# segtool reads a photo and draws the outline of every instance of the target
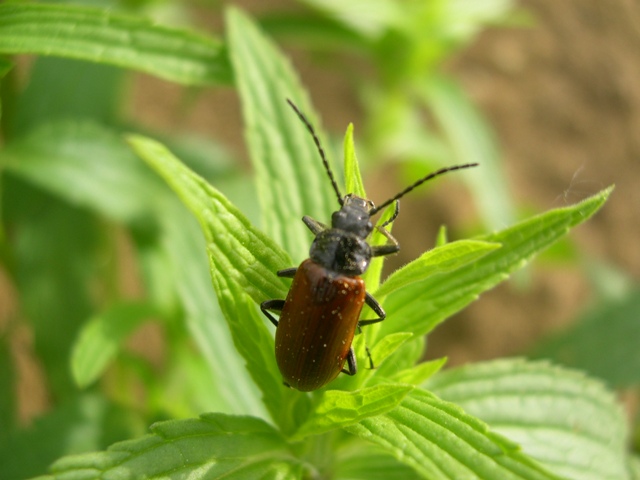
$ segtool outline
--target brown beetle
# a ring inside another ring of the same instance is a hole
[[[286,300],[277,299],[261,302],[261,310],[276,327],[275,349],[276,359],[286,385],[302,391],[311,391],[322,387],[334,379],[341,372],[352,375],[357,373],[356,357],[351,346],[357,328],[384,320],[386,315],[379,303],[366,291],[364,282],[360,276],[366,271],[372,258],[399,252],[399,244],[384,227],[394,221],[399,212],[399,199],[419,185],[444,173],[478,165],[474,163],[443,168],[422,178],[376,208],[370,200],[350,194],[343,197],[340,193],[323,150],[311,124],[291,101],[287,100],[312,135],[341,207],[332,214],[331,228],[307,216],[302,220],[315,236],[310,249],[310,258],[303,261],[299,267],[277,271],[278,276],[294,278]],[[395,201],[396,209],[391,218],[377,228],[391,243],[379,246],[370,246],[366,240],[374,228],[370,217]],[[363,304],[368,305],[378,317],[373,319],[359,320]],[[280,319],[276,319],[269,311],[280,311]]]

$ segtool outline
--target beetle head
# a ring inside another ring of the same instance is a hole
[[[344,196],[341,209],[332,214],[332,228],[334,228],[350,232],[363,239],[367,237],[373,229],[373,225],[370,219],[370,211],[374,208],[374,204],[369,200],[351,194]]]

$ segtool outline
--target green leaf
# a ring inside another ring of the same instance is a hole
[[[158,203],[162,232],[158,254],[167,256],[169,264],[160,275],[171,275],[172,287],[176,289],[180,300],[180,305],[185,311],[186,322],[191,336],[205,359],[209,368],[208,383],[198,386],[209,390],[214,393],[209,397],[206,410],[237,414],[250,414],[264,418],[269,417],[260,399],[258,390],[249,376],[241,358],[234,347],[232,337],[223,316],[219,303],[212,291],[210,269],[207,259],[207,246],[195,217],[173,196],[169,199]],[[151,270],[147,274],[147,284],[150,284],[155,271]]]
[[[205,236],[210,256],[215,256],[216,264],[226,276],[239,284],[257,303],[267,298],[284,298],[286,291],[285,283],[274,273],[283,266],[292,264],[286,254],[263,233],[251,225],[242,213],[235,207],[218,191],[186,167],[161,144],[153,140],[137,135],[129,135],[128,140],[135,152],[166,181],[198,220]]]
[[[325,390],[309,416],[292,437],[292,441],[297,441],[309,435],[316,435],[340,428],[349,426],[368,418],[383,414],[396,407],[413,388],[412,386],[402,385],[384,384],[350,392],[337,390]]]
[[[39,57],[34,59],[29,71],[29,80],[25,88],[17,93],[11,110],[12,114],[7,126],[8,137],[13,139],[21,136],[42,124],[49,124],[56,120],[92,121],[104,125],[115,124],[119,115],[125,90],[125,71],[114,66],[63,58]]]
[[[354,129],[353,124],[350,123],[347,129],[344,140],[344,164],[346,188],[346,192],[353,194],[362,198],[367,198],[358,163],[355,151],[353,135]]]
[[[534,358],[547,358],[587,372],[602,379],[614,387],[624,388],[640,384],[640,349],[638,349],[638,338],[640,338],[640,292],[636,289],[621,299],[605,301],[586,313],[569,329],[549,339],[537,347],[531,355]]]
[[[14,63],[9,60],[5,58],[0,57],[0,79],[4,77],[14,66]]]
[[[446,225],[441,225],[441,226],[438,231],[435,244],[436,247],[440,247],[446,245],[448,242],[448,234],[447,230]]]
[[[445,365],[447,358],[443,358],[421,363],[411,368],[400,371],[389,378],[392,382],[405,383],[416,385],[424,382],[438,372]]]
[[[142,433],[141,421],[132,410],[127,410],[109,403],[103,396],[95,394],[84,394],[53,408],[44,415],[35,419],[28,427],[6,433],[7,439],[0,442],[0,473],[3,479],[23,479],[42,474],[53,461],[65,455],[80,454],[105,448],[113,443]]]
[[[292,457],[284,441],[275,430],[264,421],[252,417],[230,416],[219,414],[204,414],[199,419],[177,420],[158,423],[151,428],[152,433],[139,439],[114,444],[106,451],[62,458],[52,465],[50,474],[42,479],[68,480],[82,478],[189,478],[193,480],[217,478],[259,479],[270,478],[301,478],[303,473],[301,464]]]
[[[382,298],[413,283],[421,281],[433,275],[452,271],[474,262],[481,258],[488,253],[500,248],[500,244],[474,240],[463,240],[446,244],[441,247],[426,252],[417,259],[406,265],[392,274],[376,292],[376,297]]]
[[[335,473],[334,478],[340,479],[392,480],[390,479],[415,480],[421,478],[413,469],[401,463],[383,449],[375,445],[367,444],[366,448],[348,448],[344,451],[340,452],[333,470]]]
[[[372,357],[376,364],[376,368],[373,373],[373,379],[385,379],[382,381],[388,381],[401,371],[413,369],[424,356],[426,341],[426,337],[413,335],[402,344],[382,363],[378,367],[378,357],[372,353]],[[400,334],[393,333],[382,337],[373,347],[372,352],[377,350],[379,344],[385,344],[387,337],[396,338],[396,335],[407,335],[408,331]],[[367,330],[372,328],[368,326]],[[399,380],[398,383],[403,383]],[[413,382],[406,382],[411,384]]]
[[[391,26],[397,25],[402,19],[402,8],[390,0],[352,0],[348,2],[337,0],[304,0],[304,2],[325,12],[359,33],[372,39],[379,38]]]
[[[307,50],[324,50],[333,51],[337,49],[361,53],[370,49],[370,42],[360,34],[334,19],[319,16],[313,12],[296,12],[283,10],[278,12],[272,11],[261,15],[259,19],[260,25],[266,32],[276,37],[296,44]]]
[[[103,372],[116,355],[121,344],[132,332],[146,320],[157,313],[155,308],[147,303],[137,302],[115,304],[91,319],[83,327],[73,348],[71,358],[71,366],[75,380],[80,387],[86,387],[96,380]]]
[[[280,298],[286,295],[284,283],[275,273],[279,266],[288,263],[286,255],[261,232],[250,224],[238,209],[231,204],[223,195],[186,167],[163,146],[155,141],[139,136],[130,136],[129,141],[136,152],[165,179],[198,220],[206,241],[206,249],[209,255],[211,274],[220,305],[230,328],[234,344],[248,363],[248,369],[265,397],[265,403],[277,422],[285,411],[288,419],[279,424],[283,427],[291,421],[290,411],[282,406],[287,404],[282,398],[284,388],[274,362],[273,341],[262,320],[256,316],[254,304],[248,303],[243,292],[248,293],[254,302],[260,302],[266,298]],[[204,315],[207,310],[201,299],[210,296],[203,282],[199,281],[197,285],[188,283],[197,290],[184,292],[189,300],[186,306],[200,305],[199,314]],[[201,336],[214,332],[206,323],[209,319],[197,317],[197,325]],[[205,345],[209,347],[217,345],[230,356],[229,341],[221,346],[215,336]],[[174,232],[183,244],[192,240],[193,232],[183,235],[182,226],[179,231]],[[224,367],[224,357],[215,352],[209,353],[223,362],[217,368]],[[197,250],[182,247],[176,252]],[[253,400],[254,396],[248,395],[248,400]],[[182,271],[181,275],[186,277],[187,272]]]
[[[635,455],[630,455],[629,462],[628,460],[629,465],[630,479],[633,480],[640,480],[640,458],[637,454]]]
[[[391,355],[395,352],[408,340],[413,337],[413,334],[405,332],[388,335],[376,343],[375,347],[372,348],[370,353],[376,367],[378,367]]]
[[[460,19],[461,22],[467,22],[472,23],[480,27],[497,24],[508,20],[516,7],[516,2],[513,0],[490,0],[480,3],[469,0],[460,0],[456,2],[450,2],[446,10],[451,17]]]
[[[445,42],[458,44],[463,42],[468,43],[487,26],[503,23],[508,19],[508,15],[513,13],[515,1],[511,0],[486,0],[482,2],[471,0],[459,0],[443,3],[438,12],[439,16],[438,22],[442,25],[445,32],[439,32]]]
[[[149,20],[113,12],[112,10],[64,5],[26,4],[8,3],[0,6],[0,52],[8,54],[31,54],[71,58],[112,65],[144,72],[172,81],[187,85],[198,85],[230,83],[231,73],[220,42],[208,37],[191,32],[155,25]]]
[[[448,479],[471,478],[510,480],[521,479],[557,479],[520,452],[518,446],[499,435],[490,431],[486,424],[464,412],[460,407],[440,399],[425,391],[414,389],[398,407],[382,415],[365,419],[356,425],[346,427],[347,431],[380,445],[403,463],[413,468],[423,479]]]
[[[148,221],[149,215],[160,196],[164,194],[161,184],[136,157],[116,133],[93,122],[80,122],[64,120],[43,125],[28,134],[8,143],[2,154],[7,170],[60,196],[73,204],[89,208],[118,221],[130,223],[136,220]]]
[[[13,67],[14,66],[13,62],[12,62],[5,58],[0,57],[0,80],[2,80]],[[2,116],[2,102],[0,102],[0,119]],[[1,235],[0,238],[2,238]]]
[[[598,382],[588,378],[580,373],[552,366],[545,362],[530,362],[509,359],[466,366],[447,371],[431,379],[427,384],[437,395],[462,407],[470,414],[477,416],[497,431],[520,444],[523,451],[563,478],[582,480],[626,479],[626,442],[627,434],[624,414],[611,393]]]
[[[368,198],[365,191],[355,150],[353,136],[354,129],[352,124],[349,124],[344,141],[344,165],[346,185],[346,190],[349,194],[353,194],[362,198]],[[384,257],[373,257],[367,270],[362,276],[367,286],[369,292],[375,291],[379,287],[384,261]],[[369,244],[373,246],[387,244],[390,240],[382,232],[381,228],[376,228],[372,233],[369,239]],[[382,214],[375,224],[380,227],[393,216],[395,212],[396,204],[392,204],[384,210]],[[390,233],[392,226],[391,224],[384,227],[387,232]]]
[[[460,178],[465,180],[473,192],[476,206],[483,217],[487,227],[492,230],[512,224],[515,217],[512,207],[513,202],[507,189],[507,185],[498,149],[488,125],[466,97],[461,88],[450,79],[433,78],[425,87],[422,93],[425,101],[434,115],[450,145],[457,161],[461,163],[479,162],[479,167],[470,172],[461,173]]]
[[[533,256],[567,233],[570,228],[584,222],[604,204],[613,188],[609,188],[575,205],[553,210],[524,221],[502,231],[476,238],[478,241],[502,244],[501,248],[488,253],[474,262],[460,267],[450,272],[435,274],[421,281],[413,283],[388,295],[384,305],[390,321],[381,322],[381,335],[401,331],[422,335],[431,330],[442,321],[463,308],[477,298],[479,294],[493,287],[506,278],[509,274],[525,265]]]
[[[375,292],[379,287],[384,264],[385,256],[379,256],[371,259],[368,269],[362,276],[369,292]],[[390,243],[390,241],[385,234],[382,233],[382,228],[375,228],[369,238],[368,242],[371,246],[384,245]],[[385,209],[376,223],[376,227],[380,227],[386,222],[391,219],[394,214],[397,203],[393,203]],[[383,228],[390,234],[392,229],[392,223]]]
[[[25,316],[33,329],[35,350],[42,367],[46,371],[49,387],[56,398],[65,399],[76,395],[77,389],[69,368],[69,352],[84,321],[92,314],[94,297],[89,287],[96,284],[99,264],[104,265],[104,256],[99,257],[99,252],[104,253],[99,247],[104,240],[104,230],[95,217],[85,210],[78,209],[23,182],[14,176],[6,174],[3,178],[4,195],[13,200],[3,205],[7,223],[12,226],[12,266],[16,285]]]
[[[311,234],[301,221],[302,215],[309,215],[324,223],[338,203],[310,133],[286,102],[287,98],[291,99],[301,110],[315,128],[320,138],[324,137],[306,95],[291,65],[272,42],[247,16],[237,9],[229,8],[226,17],[230,57],[242,104],[247,144],[256,174],[257,187],[262,213],[262,225],[269,237],[291,255],[296,264],[308,256]],[[293,266],[289,263],[277,265],[278,269]]]

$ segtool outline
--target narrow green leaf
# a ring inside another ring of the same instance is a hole
[[[328,17],[321,17],[313,12],[305,11],[296,12],[283,10],[277,12],[273,11],[262,14],[259,19],[260,25],[266,32],[275,37],[294,42],[306,50],[326,50],[333,51],[337,49],[357,52],[361,54],[370,50],[370,43],[368,39],[336,20]]]
[[[201,385],[215,392],[207,401],[207,410],[235,414],[250,414],[268,419],[268,413],[260,400],[258,390],[248,373],[240,356],[234,346],[231,334],[220,308],[219,303],[212,291],[210,268],[207,258],[207,246],[195,217],[172,195],[170,199],[156,198],[161,225],[159,254],[166,256],[169,263],[161,275],[170,275],[172,283],[171,288],[177,290],[181,306],[185,312],[185,318],[190,334],[206,361],[209,368],[208,383]],[[155,271],[148,271],[146,276],[148,285]],[[139,248],[144,252],[142,244]]]
[[[137,135],[130,135],[128,140],[135,152],[163,177],[199,221],[205,236],[210,256],[215,256],[216,264],[226,276],[236,282],[257,302],[270,298],[284,298],[286,291],[284,281],[275,275],[277,270],[291,263],[286,254],[263,233],[251,225],[244,215],[219,192],[185,166],[162,145],[156,141]]]
[[[288,452],[287,446],[277,432],[265,422],[256,418],[215,414],[205,414],[198,419],[178,420],[157,423],[151,429],[153,433],[139,439],[114,444],[106,451],[62,458],[51,466],[51,474],[41,478],[61,480],[100,478],[188,478],[194,480],[217,478],[259,479],[270,478],[301,478],[303,474],[301,465]]]
[[[339,0],[305,0],[303,1],[325,12],[359,33],[372,39],[379,38],[388,29],[401,23],[403,19],[402,7],[390,0],[352,0],[348,2],[344,2]]]
[[[402,344],[382,363],[378,367],[377,363],[373,375],[373,379],[383,379],[383,381],[388,381],[401,371],[413,369],[424,356],[426,341],[426,336],[413,336]],[[378,343],[384,342],[387,337],[394,337],[396,333],[382,336]],[[372,358],[377,362],[376,358],[372,353]],[[375,351],[377,343],[373,348]]]
[[[362,198],[367,198],[358,163],[355,151],[353,135],[354,129],[353,124],[350,123],[347,128],[344,140],[344,164],[346,188],[346,192],[353,194]]]
[[[249,371],[264,395],[267,406],[277,422],[282,417],[278,412],[290,412],[283,409],[282,393],[284,388],[274,363],[273,342],[261,319],[256,317],[255,307],[240,294],[236,285],[249,294],[254,302],[260,302],[267,298],[284,298],[286,291],[283,281],[274,274],[276,270],[289,263],[285,254],[261,232],[251,225],[241,212],[220,193],[186,167],[158,142],[139,136],[130,136],[129,141],[136,152],[165,179],[198,220],[205,236],[212,277],[220,305],[229,325],[234,343],[247,362]],[[210,310],[201,300],[210,296],[203,282],[199,281],[196,292],[185,292],[189,301],[186,306],[200,305],[206,308],[197,310],[201,315]],[[214,333],[204,324],[211,319],[196,318],[200,334]],[[218,338],[211,338],[206,346],[217,346]],[[219,359],[219,352],[210,352],[213,357]],[[223,344],[219,348],[226,351],[229,344]],[[287,421],[280,424],[285,425],[293,419],[290,414]],[[224,356],[222,363],[215,368],[224,368]],[[189,238],[182,238],[181,242],[187,242]],[[235,389],[227,389],[232,394]],[[182,232],[175,232],[179,237]]]
[[[440,247],[443,246],[448,243],[447,230],[446,225],[441,225],[441,226],[438,231],[435,244],[436,247]]]
[[[350,124],[345,135],[344,144],[344,165],[346,185],[346,192],[350,194],[354,194],[363,198],[367,198],[355,150],[353,136],[353,125]],[[362,276],[367,286],[369,292],[375,291],[379,285],[383,267],[384,258],[380,257],[372,258],[368,269]],[[389,243],[389,239],[382,233],[380,229],[375,228],[369,239],[369,244],[373,246]],[[377,227],[383,225],[386,221],[390,219],[395,212],[395,204],[385,209],[376,223]],[[390,233],[392,225],[385,226],[385,230]]]
[[[122,342],[145,321],[157,313],[155,308],[147,303],[135,302],[114,304],[104,311],[91,319],[83,327],[73,347],[71,358],[71,367],[76,383],[81,387],[86,387],[96,380],[103,372],[116,355]]]
[[[439,323],[472,302],[481,293],[491,288],[504,279],[511,273],[524,265],[537,253],[541,251],[568,232],[570,228],[584,222],[604,204],[613,189],[609,188],[575,205],[550,211],[519,223],[500,232],[479,237],[478,241],[502,244],[502,248],[492,251],[476,261],[446,273],[432,275],[424,280],[409,285],[390,294],[384,303],[390,321],[381,322],[381,333],[386,334],[401,331],[406,331],[421,335],[431,330]]]
[[[440,125],[459,163],[477,162],[481,165],[472,172],[461,173],[459,177],[465,180],[473,192],[475,201],[487,227],[492,230],[512,224],[515,217],[512,207],[513,202],[507,189],[507,184],[495,141],[487,124],[464,94],[461,88],[450,79],[434,78],[429,82],[424,84],[424,99]]]
[[[292,100],[312,123],[320,138],[324,138],[320,126],[297,76],[288,61],[272,42],[246,15],[236,8],[229,8],[226,18],[230,57],[242,103],[247,142],[256,174],[257,188],[262,210],[262,224],[269,237],[291,255],[296,264],[308,256],[311,234],[301,221],[302,215],[309,215],[325,223],[338,204],[310,133],[286,102],[287,98]],[[282,268],[293,266],[289,263],[277,267]]]
[[[405,385],[383,384],[350,392],[337,390],[325,390],[309,416],[292,437],[292,441],[297,441],[309,435],[316,435],[340,428],[349,426],[368,418],[383,414],[396,407],[414,387]]]
[[[421,363],[411,368],[400,371],[389,378],[392,382],[405,383],[416,385],[424,382],[438,372],[445,364],[448,358],[443,358]]]
[[[551,338],[540,345],[530,354],[534,358],[547,358],[587,372],[602,379],[612,386],[624,388],[640,384],[640,350],[637,345],[640,334],[640,291],[634,290],[622,299],[606,301],[584,314],[577,322],[566,331]]]
[[[368,270],[362,276],[369,292],[376,292],[380,284],[384,264],[385,256],[379,256],[371,259]],[[391,241],[381,232],[381,228],[375,228],[369,238],[368,243],[372,246],[388,244]],[[391,219],[395,212],[395,203],[385,209],[376,223],[376,227],[381,227],[385,222]],[[383,228],[390,234],[391,234],[393,224],[390,224]]]
[[[422,478],[443,480],[448,479],[472,478],[509,480],[522,479],[557,479],[519,451],[518,446],[497,434],[490,431],[486,424],[467,414],[458,406],[440,399],[425,391],[414,389],[398,407],[382,415],[365,419],[358,424],[346,427],[349,432],[380,445],[403,463],[413,468]]]
[[[408,340],[413,337],[413,334],[406,332],[402,332],[385,336],[385,337],[376,343],[375,347],[372,348],[370,353],[376,367],[380,366],[387,358],[395,352]]]
[[[231,73],[220,42],[208,37],[191,32],[155,25],[148,20],[113,12],[112,10],[65,5],[27,4],[8,3],[0,6],[0,52],[7,54],[31,54],[71,58],[118,66],[148,73],[172,81],[188,85],[198,85],[230,83]]]
[[[509,359],[466,366],[450,370],[432,378],[427,386],[443,398],[459,405],[472,415],[476,415],[500,433],[519,443],[523,451],[563,478],[579,480],[626,480],[626,429],[625,416],[611,393],[598,382],[588,378],[580,373],[552,366],[545,362],[528,362],[518,359]]]
[[[446,244],[441,247],[428,251],[415,260],[393,273],[376,292],[378,299],[386,296],[413,283],[421,281],[433,275],[452,271],[474,262],[490,252],[500,248],[500,244],[474,240],[463,240]]]
[[[453,2],[445,2],[439,10],[440,17],[438,20],[447,32],[443,34],[448,42],[454,41],[457,43],[470,41],[485,27],[503,23],[507,21],[509,14],[512,14],[515,6],[514,0],[486,0],[482,2],[477,2],[473,0],[460,0]]]

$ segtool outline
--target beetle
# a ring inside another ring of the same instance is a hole
[[[303,391],[312,391],[322,387],[337,377],[342,372],[353,376],[357,371],[356,359],[352,345],[354,336],[360,327],[384,321],[386,313],[372,295],[367,292],[361,275],[366,271],[372,258],[397,253],[400,248],[398,243],[385,228],[399,215],[399,199],[421,184],[444,173],[477,166],[473,163],[442,168],[422,178],[378,206],[370,200],[351,194],[342,196],[314,128],[294,103],[286,100],[311,134],[341,207],[332,214],[330,227],[306,215],[302,220],[315,237],[310,248],[309,258],[303,261],[300,266],[277,271],[278,276],[293,279],[287,298],[262,301],[260,307],[265,316],[276,326],[275,345],[276,360],[285,385]],[[370,217],[395,202],[395,210],[391,218],[379,226],[374,227]],[[375,227],[389,240],[385,245],[369,245],[366,240]],[[378,317],[371,319],[360,319],[361,310],[366,303]],[[280,312],[278,321],[271,313]],[[373,363],[369,355],[371,367]]]

